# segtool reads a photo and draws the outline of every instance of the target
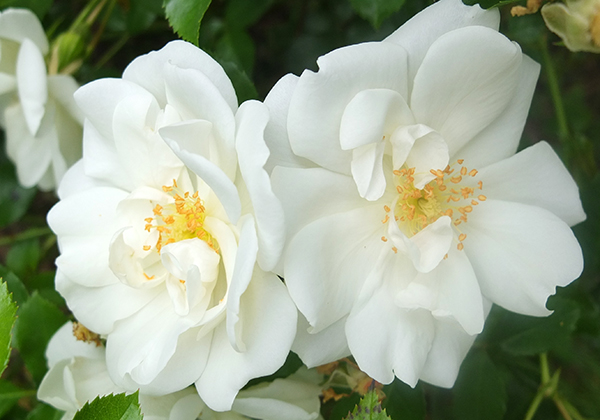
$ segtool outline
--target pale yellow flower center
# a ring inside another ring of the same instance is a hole
[[[174,202],[166,205],[164,207],[158,204],[153,208],[153,217],[149,217],[145,219],[146,223],[145,228],[149,233],[154,229],[158,230],[159,236],[155,246],[158,253],[160,253],[163,246],[183,240],[197,238],[206,242],[215,252],[219,251],[217,242],[212,235],[204,229],[204,224],[206,216],[206,211],[204,204],[197,191],[192,194],[183,191],[179,189],[175,180],[173,180],[173,186],[162,186],[163,190],[174,198]],[[144,250],[149,250],[151,246],[145,245]]]
[[[414,183],[415,168],[404,167],[393,171],[395,185],[399,196],[394,209],[387,205],[384,206],[385,214],[382,223],[387,224],[393,216],[401,231],[410,238],[444,215],[450,217],[454,226],[460,232],[458,226],[468,221],[468,216],[481,202],[486,200],[486,196],[481,193],[483,182],[475,179],[478,173],[477,169],[470,169],[463,165],[464,160],[460,159],[452,165],[448,165],[444,170],[439,169],[430,171],[436,178],[421,189],[415,188]],[[463,242],[466,238],[466,234],[459,233],[457,248],[461,251],[464,247]],[[383,236],[382,241],[387,242],[387,238]],[[397,252],[396,248],[392,247],[393,252]]]

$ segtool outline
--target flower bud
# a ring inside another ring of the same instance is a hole
[[[63,73],[73,73],[81,64],[81,60],[85,52],[85,45],[84,37],[78,33],[69,31],[59,35],[53,43],[52,53],[50,65],[50,73],[58,73],[59,71]]]
[[[558,2],[547,4],[543,7],[541,12],[545,22],[549,29],[561,37],[567,48],[573,51],[584,51],[600,53],[600,0],[573,0],[565,2],[566,4]]]

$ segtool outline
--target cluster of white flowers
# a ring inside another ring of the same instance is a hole
[[[52,190],[56,188],[65,173],[81,156],[81,138],[83,117],[73,99],[73,94],[79,86],[71,76],[56,74],[48,76],[44,57],[48,54],[49,48],[48,41],[41,24],[35,15],[27,9],[8,9],[0,14],[0,124],[5,130],[7,155],[15,164],[19,181],[25,187],[37,186],[43,190]]]
[[[66,325],[51,342],[47,352],[50,370],[38,393],[41,399],[65,411],[68,419],[87,399],[113,392],[139,392],[146,418],[275,419],[318,419],[318,386],[292,378],[240,391],[251,379],[271,374],[282,366],[291,348],[309,368],[352,355],[361,369],[382,384],[398,378],[414,387],[419,379],[448,388],[453,385],[465,355],[479,332],[493,303],[522,314],[547,316],[546,298],[579,276],[583,265],[581,249],[569,227],[585,219],[576,184],[553,150],[544,141],[516,153],[540,67],[498,31],[499,13],[463,5],[460,0],[442,0],[418,14],[383,41],[346,46],[318,59],[319,71],[283,76],[264,101],[238,104],[234,88],[221,66],[202,50],[180,40],[132,61],[120,79],[101,79],[79,88],[74,97],[84,117],[83,156],[65,175],[58,189],[59,200],[47,218],[59,241],[56,287],[79,322],[102,337],[104,348],[75,341]],[[43,127],[49,103],[18,89],[20,102],[15,104],[29,129]],[[31,42],[22,42],[23,58]],[[40,47],[34,58],[42,66]]]

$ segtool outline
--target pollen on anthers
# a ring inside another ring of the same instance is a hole
[[[384,224],[389,223],[392,217],[402,232],[411,237],[444,215],[452,218],[452,223],[458,235],[457,250],[463,250],[467,235],[460,230],[460,225],[468,222],[469,214],[473,212],[479,204],[488,198],[482,194],[483,186],[483,181],[475,179],[479,172],[464,165],[464,160],[460,159],[443,169],[433,169],[429,171],[435,178],[421,189],[414,187],[415,175],[415,168],[403,167],[393,171],[396,190],[399,196],[394,209],[384,204],[384,214],[381,222]],[[386,243],[389,239],[382,235],[381,240]]]
[[[154,228],[158,233],[158,239],[155,245],[157,252],[160,253],[162,248],[167,245],[173,243],[183,240],[197,238],[206,242],[215,252],[219,252],[218,245],[215,239],[204,228],[204,224],[206,216],[206,209],[202,200],[197,191],[192,194],[182,191],[178,186],[176,180],[173,180],[172,186],[163,186],[162,189],[173,198],[173,202],[164,205],[156,204],[153,209],[153,216],[145,219],[145,230],[151,232]],[[144,245],[142,250],[147,251],[153,248],[151,245]]]

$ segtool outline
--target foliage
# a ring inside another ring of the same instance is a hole
[[[11,347],[10,349],[11,339],[11,331],[15,321],[15,316],[17,308],[11,296],[8,291],[6,283],[2,282],[0,285],[0,373],[4,371],[8,363]],[[0,411],[2,410],[0,402]],[[0,386],[0,394],[2,388]]]
[[[138,392],[128,395],[125,394],[109,395],[102,397],[98,397],[91,402],[86,403],[79,412],[75,415],[74,420],[138,420],[143,418],[140,409],[138,398]]]
[[[381,416],[395,420],[510,419],[562,419],[565,412],[573,418],[600,418],[598,391],[600,380],[600,185],[600,86],[597,79],[600,55],[572,53],[558,44],[559,39],[547,31],[539,14],[511,19],[509,8],[526,1],[467,0],[487,8],[496,7],[502,12],[501,31],[522,46],[523,50],[543,67],[521,144],[523,148],[544,138],[558,151],[578,183],[588,220],[573,229],[583,248],[586,264],[582,278],[565,288],[560,288],[547,305],[555,312],[547,318],[531,318],[493,306],[484,329],[463,364],[455,387],[444,390],[421,382],[414,389],[398,381],[382,387]],[[222,64],[234,84],[240,102],[249,98],[264,99],[272,85],[286,73],[300,74],[305,68],[316,70],[317,57],[343,45],[382,39],[431,2],[423,0],[312,0],[287,2],[280,0],[164,0],[93,0],[104,5],[98,18],[89,27],[89,36],[98,40],[74,75],[81,84],[102,77],[119,77],[126,65],[137,56],[159,48],[177,36],[199,45]],[[2,144],[0,156],[0,274],[4,281],[0,289],[0,357],[6,369],[0,383],[0,418],[19,420],[58,419],[62,413],[36,400],[35,392],[47,368],[43,352],[52,334],[70,317],[68,309],[54,288],[54,261],[58,254],[55,238],[46,225],[46,214],[58,198],[53,194],[20,187]],[[63,35],[91,1],[0,0],[0,7],[29,7],[40,17],[52,41]],[[136,395],[120,395],[96,399],[79,412],[76,419],[141,419]],[[322,412],[325,420],[341,420],[359,403],[360,395],[344,387],[335,389],[341,399],[324,402]],[[291,375],[300,365],[293,353],[284,367],[271,377],[253,380],[252,384]],[[361,401],[363,414],[378,404],[377,398],[372,391]],[[19,315],[13,330],[13,353],[6,367],[15,312]],[[111,413],[121,417],[105,417]]]
[[[349,413],[345,420],[392,420],[387,416],[385,408],[383,410],[380,402],[379,402],[377,393],[373,390],[367,393],[360,401],[360,402],[351,413]]]

